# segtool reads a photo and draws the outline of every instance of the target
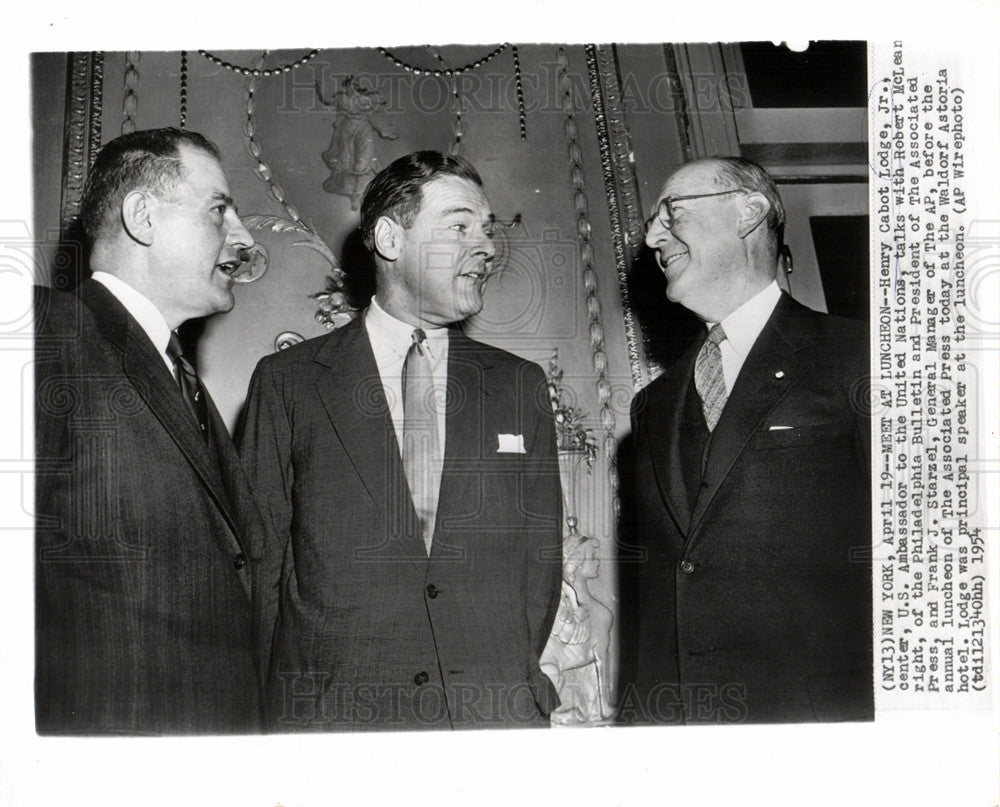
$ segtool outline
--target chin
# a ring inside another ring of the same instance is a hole
[[[230,292],[226,296],[216,300],[211,313],[227,313],[233,309],[235,305],[235,298]]]
[[[483,297],[479,296],[475,299],[466,300],[459,308],[458,315],[455,321],[463,320],[480,313],[484,306]]]
[[[665,296],[668,301],[675,303],[679,303],[681,302],[678,295],[674,289],[674,288],[669,282],[665,291]]]

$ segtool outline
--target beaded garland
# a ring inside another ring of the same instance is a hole
[[[233,64],[220,58],[205,50],[197,51],[209,61],[221,67],[245,76],[268,77],[289,72],[313,59],[318,53],[319,49],[313,49],[304,56],[292,62],[272,68],[264,69],[260,67],[249,68]]]
[[[124,91],[122,107],[123,117],[121,128],[121,135],[132,133],[137,129],[135,119],[138,105],[137,90],[139,79],[139,73],[137,67],[140,60],[140,52],[130,51],[125,54],[125,70],[123,78],[123,87]]]
[[[611,384],[602,318],[602,309],[599,297],[598,278],[594,265],[595,259],[591,238],[592,232],[583,166],[583,159],[574,112],[576,105],[573,84],[569,74],[569,61],[564,49],[560,47],[557,51],[558,81],[561,94],[561,106],[565,116],[564,129],[576,217],[576,226],[589,326],[590,344],[592,352],[592,364],[596,381],[595,387],[600,404],[599,420],[604,431],[603,452],[606,460],[610,497],[613,510],[617,518],[619,504],[619,480],[616,465],[616,457],[618,445],[616,436],[615,391]]]
[[[526,140],[526,124],[525,107],[523,95],[523,87],[520,63],[518,50],[516,46],[512,46],[512,52],[514,67],[514,72],[515,86],[519,115],[520,140]]]
[[[180,123],[179,127],[182,131],[186,128],[187,108],[187,96],[188,68],[187,51],[182,49],[181,54],[180,81]]]
[[[482,58],[459,68],[429,69],[421,68],[411,65],[399,59],[385,48],[380,47],[376,50],[398,67],[417,76],[424,76],[447,77],[456,76],[480,67],[488,63],[508,47],[510,43],[503,43],[490,53]]]
[[[255,173],[268,187],[270,197],[282,206],[287,218],[299,225],[310,234],[318,237],[313,227],[303,219],[297,208],[288,201],[282,187],[274,180],[271,168],[264,159],[261,148],[255,137],[256,127],[254,119],[255,105],[255,94],[257,81],[262,75],[260,68],[263,64],[268,51],[264,51],[258,59],[255,67],[248,75],[246,113],[244,128],[247,151],[256,162],[254,169]]]
[[[448,152],[453,155],[461,155],[462,141],[465,131],[463,120],[463,104],[460,94],[457,80],[455,76],[447,77],[452,98],[451,108],[455,116],[452,127],[455,140]],[[443,65],[447,65],[446,61],[436,48],[428,46],[433,56]]]
[[[520,62],[517,47],[508,43],[503,43],[484,57],[458,68],[422,68],[405,62],[383,47],[377,47],[379,52],[396,66],[418,77],[422,76],[444,78],[452,78],[483,66],[488,63],[507,48],[511,46],[514,66],[514,77],[519,116],[520,139],[526,141],[526,118]],[[438,55],[439,62],[444,60]],[[454,94],[457,98],[457,89]]]

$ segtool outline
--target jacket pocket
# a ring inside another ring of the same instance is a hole
[[[769,424],[755,434],[752,445],[754,450],[763,450],[825,444],[839,442],[849,436],[850,427],[841,422],[795,425],[789,428],[771,429]]]

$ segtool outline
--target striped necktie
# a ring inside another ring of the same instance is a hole
[[[175,376],[190,411],[199,427],[205,442],[209,442],[208,411],[206,397],[195,369],[184,355],[179,338],[176,333],[172,332],[167,348],[167,355],[173,362],[175,366]]]
[[[721,324],[715,324],[711,329],[697,357],[695,365],[695,385],[702,402],[702,407],[708,430],[713,431],[721,415],[728,397],[723,372],[720,345],[727,338]]]

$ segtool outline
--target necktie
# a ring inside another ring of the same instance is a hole
[[[720,345],[727,337],[720,323],[710,329],[708,336],[697,357],[695,365],[695,385],[702,402],[702,407],[708,430],[713,431],[721,415],[727,399],[727,394],[723,372]]]
[[[208,417],[208,410],[204,392],[194,368],[184,355],[177,334],[172,332],[167,347],[167,354],[175,364],[176,378],[186,402],[206,442],[209,440]]]
[[[406,355],[403,367],[402,382],[404,416],[402,449],[404,469],[428,555],[430,551],[434,529],[439,488],[441,462],[437,410],[431,365],[427,353],[425,332],[418,328],[412,333],[412,343]]]

